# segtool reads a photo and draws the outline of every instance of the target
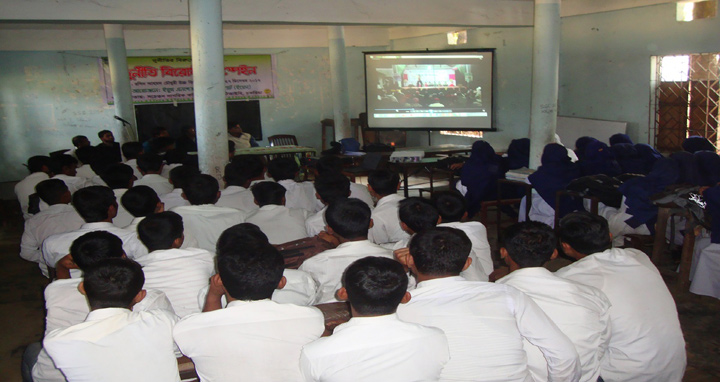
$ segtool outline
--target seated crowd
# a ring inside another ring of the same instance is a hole
[[[180,151],[161,129],[147,145],[129,141],[120,148],[104,131],[98,148],[77,137],[75,155],[35,156],[28,160],[29,175],[15,188],[26,220],[20,256],[35,263],[51,281],[45,291],[47,318],[43,342],[29,345],[23,358],[23,379],[36,382],[89,381],[181,381],[176,358],[191,358],[200,381],[681,381],[686,365],[685,345],[675,304],[657,269],[643,252],[618,247],[615,236],[654,230],[650,196],[678,180],[680,159],[668,158],[617,137],[617,150],[591,138],[577,141],[579,162],[572,161],[566,148],[556,143],[546,146],[541,167],[527,179],[535,189],[529,217],[505,230],[499,253],[511,273],[497,280],[485,225],[473,219],[483,201],[496,199],[497,182],[509,170],[528,166],[528,141],[514,141],[503,159],[485,141],[478,141],[460,171],[459,191],[434,192],[431,199],[399,196],[399,175],[383,168],[369,173],[367,186],[349,182],[337,157],[323,157],[316,163],[314,182],[296,180],[300,169],[295,159],[277,158],[266,164],[258,155],[234,155],[225,168],[222,187],[216,178],[201,173],[187,153],[193,150],[192,132],[188,130]],[[643,171],[644,176],[627,177],[619,188],[619,204],[603,204],[597,216],[583,211],[583,206],[567,203],[555,228],[555,193],[581,176],[620,176],[630,168]],[[289,242],[309,243],[322,247],[291,270],[281,250]],[[313,305],[347,302],[350,319],[335,327],[326,327],[323,311]],[[695,276],[713,271],[720,242],[709,233]],[[720,176],[703,182],[709,212],[720,211]],[[561,252],[577,261],[553,273],[542,267]],[[228,130],[236,146],[257,144],[235,124]],[[690,165],[704,161],[697,152],[686,159]],[[694,185],[703,176],[683,173]]]

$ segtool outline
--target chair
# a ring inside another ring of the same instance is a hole
[[[298,145],[297,137],[293,135],[274,135],[269,137],[268,136],[268,141],[271,147],[273,146]]]

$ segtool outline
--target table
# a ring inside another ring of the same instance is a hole
[[[404,196],[408,198],[408,183],[409,177],[423,169],[431,169],[440,160],[439,155],[449,155],[461,153],[467,153],[471,151],[472,145],[462,145],[442,144],[444,145],[429,146],[407,147],[396,150],[395,152],[408,151],[423,151],[425,154],[425,158],[418,162],[389,162],[388,166],[397,170],[402,174],[402,179],[404,192]],[[393,152],[384,152],[381,154],[389,156]],[[416,171],[410,174],[411,169]]]
[[[256,147],[237,149],[235,151],[235,155],[260,155],[264,156],[269,160],[271,156],[282,154],[304,154],[307,156],[312,156],[316,154],[316,149],[309,147],[290,145],[285,145],[283,146],[261,147]]]

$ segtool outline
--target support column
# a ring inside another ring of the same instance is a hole
[[[226,108],[222,24],[222,11],[221,0],[189,0],[191,46],[194,89],[194,99],[196,128],[200,172],[208,174],[218,179],[221,185],[224,167],[228,161],[227,114]]]
[[[530,167],[535,169],[539,166],[543,148],[546,144],[554,142],[557,120],[557,114],[560,30],[561,25],[560,14],[560,0],[535,0],[534,16],[533,65],[530,132],[529,136],[531,140],[530,159]]]
[[[328,26],[329,47],[329,51],[333,104],[335,140],[338,141],[344,138],[350,138],[355,136],[350,122],[349,92],[348,85],[347,64],[345,46],[344,30],[343,26]]]
[[[128,72],[127,55],[123,30],[123,26],[119,24],[105,24],[103,25],[111,79],[115,110],[115,115],[129,122],[132,126],[128,126],[118,120],[113,121],[116,125],[115,131],[119,143],[138,140],[135,115]]]

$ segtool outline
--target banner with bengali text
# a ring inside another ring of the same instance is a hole
[[[134,104],[189,102],[193,102],[193,78],[191,57],[177,57],[128,57],[128,74],[130,78],[132,96]],[[273,55],[224,55],[225,88],[227,100],[249,100],[273,98],[275,93],[274,59]],[[114,103],[108,62],[108,58],[100,58],[99,63],[103,98],[109,105]]]

